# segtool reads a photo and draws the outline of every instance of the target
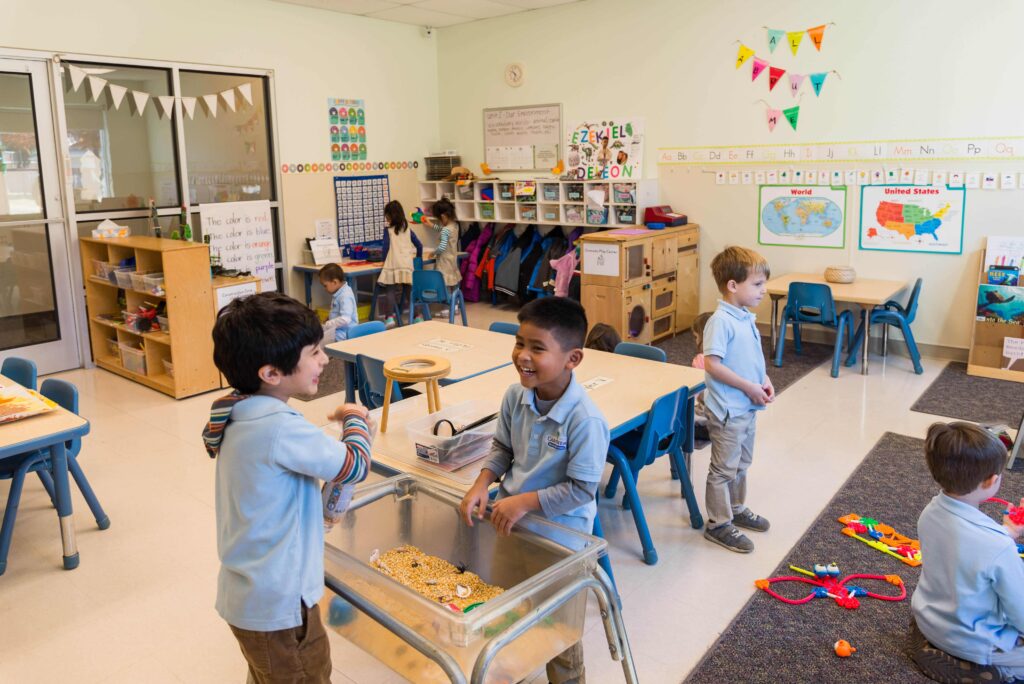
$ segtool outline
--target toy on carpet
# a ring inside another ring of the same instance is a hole
[[[854,574],[841,579],[838,566],[834,563],[827,564],[815,564],[813,573],[793,565],[788,567],[806,576],[785,576],[755,580],[755,586],[784,603],[791,605],[802,605],[816,598],[833,598],[838,605],[847,609],[856,609],[860,604],[858,597],[869,597],[887,601],[900,601],[906,598],[906,589],[901,578],[897,575]],[[809,584],[814,587],[804,598],[792,599],[782,596],[771,589],[770,585],[777,582],[799,582]],[[886,596],[871,592],[859,586],[846,584],[853,580],[871,580],[884,581],[899,587],[901,593],[897,596]]]
[[[849,514],[837,519],[844,525],[843,534],[862,542],[913,567],[921,566],[922,560],[919,541],[905,536],[896,532],[892,527],[872,518],[855,514]]]
[[[1024,506],[1015,506],[1008,501],[997,497],[991,497],[984,502],[987,503],[997,503],[1004,507],[1004,514],[1008,516],[1013,523],[1017,525],[1024,525]],[[1016,545],[1018,554],[1024,559],[1024,544],[1018,543]]]
[[[848,641],[840,639],[833,646],[835,654],[840,657],[849,657],[858,650],[851,645]]]

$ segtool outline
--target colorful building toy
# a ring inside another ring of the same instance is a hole
[[[789,605],[799,605],[807,603],[816,598],[833,598],[840,607],[852,610],[860,606],[859,597],[868,597],[888,601],[900,601],[906,598],[906,590],[901,578],[897,575],[854,574],[840,579],[838,566],[834,563],[827,564],[815,564],[813,573],[793,565],[789,567],[805,576],[785,576],[755,580],[755,586],[777,599]],[[807,596],[799,599],[792,599],[782,596],[771,589],[770,585],[777,582],[799,582],[812,585],[812,589]],[[900,588],[900,594],[896,596],[886,596],[871,592],[859,586],[846,584],[853,580],[873,580],[887,582]]]
[[[905,536],[896,532],[892,527],[872,518],[855,514],[848,514],[837,519],[844,525],[843,534],[862,542],[913,567],[921,566],[922,561],[919,541]]]

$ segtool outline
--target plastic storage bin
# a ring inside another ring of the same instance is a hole
[[[116,266],[114,263],[102,261],[97,259],[92,260],[95,275],[105,279],[110,279],[111,275]]]
[[[546,201],[559,201],[559,185],[547,184],[543,186],[543,199]]]
[[[164,278],[163,273],[153,273],[144,275],[145,291],[152,294],[160,296],[164,295]]]
[[[616,207],[616,219],[619,224],[636,224],[636,212],[634,207]]]
[[[146,291],[145,276],[149,274],[136,271],[136,272],[130,274],[131,288],[140,291]]]
[[[107,352],[110,356],[114,357],[119,360],[120,358],[120,348],[118,340],[115,338],[106,338],[106,344]]]
[[[122,365],[128,370],[142,375],[146,375],[146,358],[145,351],[141,349],[137,349],[123,343],[119,345],[120,349]]]
[[[172,378],[174,377],[174,365],[170,360],[166,359],[162,359],[162,363],[165,371],[168,376]]]
[[[449,420],[458,429],[467,424],[474,422],[491,414],[493,409],[488,402],[473,400],[448,407],[422,418],[409,422],[406,427],[407,432],[415,447],[416,454],[421,460],[446,470],[453,470],[484,457],[488,453],[497,423],[496,419],[453,437],[447,423],[442,425],[437,436],[433,435],[433,427],[443,420]]]
[[[482,219],[493,220],[495,216],[495,211],[494,204],[488,203],[481,203],[480,206],[480,215]]]
[[[522,205],[521,210],[521,219],[525,221],[537,221],[537,207],[534,205]]]
[[[586,212],[586,222],[590,225],[603,225],[608,223],[608,207],[598,209],[588,208]]]
[[[566,200],[574,202],[583,201],[584,187],[582,183],[573,183],[566,186]]]
[[[556,593],[592,576],[599,556],[607,544],[601,539],[571,530],[529,513],[519,521],[509,537],[499,537],[493,525],[480,523],[468,528],[458,515],[461,495],[408,474],[358,488],[350,510],[326,537],[324,566],[329,588],[321,602],[321,614],[325,616],[329,628],[376,657],[411,682],[450,682],[438,666],[334,592],[339,592],[366,600],[452,658],[469,682],[477,658],[489,640],[528,614]],[[367,562],[375,549],[382,551],[406,544],[417,546],[425,552],[457,564],[461,563],[486,581],[504,588],[506,592],[466,613],[455,612],[416,593],[372,568]],[[587,595],[581,590],[546,618],[536,619],[524,633],[498,652],[484,676],[485,683],[520,681],[580,639],[583,632]]]
[[[130,275],[135,269],[131,267],[115,267],[108,272],[108,279],[111,283],[123,287],[131,287]]]
[[[157,318],[160,328],[161,332],[170,332],[169,320],[166,316],[158,315]]]

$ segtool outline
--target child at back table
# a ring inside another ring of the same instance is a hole
[[[399,307],[399,299],[403,296],[408,303],[411,299],[412,274],[414,267],[414,258],[422,258],[422,244],[409,226],[402,205],[395,199],[384,205],[384,216],[387,226],[384,235],[384,261],[381,272],[377,279],[377,284],[385,286],[387,299],[389,306],[386,324],[389,329],[401,323],[402,313]]]
[[[1018,555],[1015,539],[1024,534],[1024,529],[1005,517],[1001,526],[980,510],[978,505],[998,492],[1008,453],[997,437],[974,425],[962,422],[932,424],[927,433],[925,453],[929,471],[942,489],[921,512],[918,525],[922,556],[925,560],[911,604],[915,623],[927,640],[950,655],[976,664],[997,666],[1004,682],[1024,677],[1024,563]],[[948,663],[950,680],[968,676],[956,662]]]
[[[343,423],[342,441],[333,440],[286,403],[295,394],[314,394],[327,358],[321,346],[323,330],[316,314],[295,300],[273,291],[235,300],[222,309],[214,326],[214,362],[236,391],[212,404],[210,421],[203,434],[208,454],[216,460],[216,497],[217,545],[220,562],[216,609],[230,627],[248,664],[250,682],[329,682],[332,670],[329,643],[317,606],[324,590],[324,519],[329,507],[322,501],[318,482],[349,484],[363,480],[370,469],[369,434],[366,409],[354,404],[341,405],[329,418]]]
[[[586,314],[580,304],[567,298],[547,297],[532,301],[519,311],[519,326],[511,358],[519,374],[520,384],[509,387],[504,396],[490,456],[471,490],[465,496],[459,509],[467,524],[473,526],[473,515],[482,520],[488,501],[488,488],[493,482],[501,481],[490,519],[501,535],[507,535],[526,512],[537,511],[549,519],[590,535],[597,510],[595,496],[603,471],[609,443],[609,431],[605,419],[575,379],[573,371],[582,360],[584,339],[587,331]],[[579,642],[555,658],[547,667],[548,679],[554,684],[585,681],[582,646]]]
[[[319,280],[325,289],[333,298],[327,320],[323,323],[324,338],[328,343],[347,339],[349,329],[358,323],[358,317],[356,299],[351,287],[347,284],[344,272],[340,265],[332,263],[322,267],[318,273]]]
[[[757,306],[764,297],[770,269],[764,257],[749,249],[733,246],[726,249],[715,257],[711,265],[713,275],[722,297],[704,329],[703,346],[706,383],[705,402],[712,452],[706,488],[706,502],[709,520],[704,535],[706,539],[735,552],[746,553],[753,551],[754,545],[737,527],[763,532],[769,530],[769,522],[746,507],[746,473],[752,461],[757,412],[774,400],[775,391],[767,375],[764,356],[754,314],[747,309]]]

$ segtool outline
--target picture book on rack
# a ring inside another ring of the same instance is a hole
[[[1024,238],[1009,236],[994,236],[988,238],[984,264],[986,276],[986,282],[991,285],[1018,286],[1024,285],[1020,275],[1021,266],[1024,261]]]
[[[1016,287],[993,285],[979,285],[976,315],[976,321],[983,321],[1024,325],[1024,287]]]

